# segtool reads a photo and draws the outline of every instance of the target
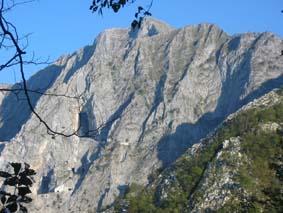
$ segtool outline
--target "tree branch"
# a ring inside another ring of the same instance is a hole
[[[32,93],[37,93],[43,95],[71,98],[76,98],[69,96],[64,95],[48,94],[42,93],[38,91],[30,90],[28,88],[27,82],[24,71],[24,66],[25,62],[22,57],[27,53],[19,46],[19,39],[16,27],[5,19],[4,14],[7,10],[4,8],[5,4],[4,0],[1,0],[0,13],[0,30],[2,31],[1,48],[5,39],[9,39],[12,45],[11,47],[15,48],[16,54],[7,61],[7,62],[0,66],[0,71],[11,66],[18,65],[22,80],[23,88],[17,89],[12,89],[4,88],[0,89],[0,91],[12,92],[14,93],[21,91],[25,94],[26,100],[30,110],[45,127],[46,127],[48,134],[64,136],[65,137],[78,136],[78,132],[80,128],[80,125],[73,133],[67,134],[53,130],[41,116],[37,113],[32,104],[31,98],[29,93],[34,92]],[[17,5],[17,4],[13,2],[12,7],[7,8],[10,9]],[[9,29],[12,28],[13,32]],[[21,2],[22,4],[27,2]],[[26,1],[29,2],[31,1]],[[28,62],[31,63],[33,62]]]

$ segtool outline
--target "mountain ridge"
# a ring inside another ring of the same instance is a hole
[[[201,212],[205,211],[228,212],[243,212],[258,211],[269,212],[271,211],[278,212],[282,211],[282,180],[282,158],[280,157],[282,152],[282,132],[283,128],[282,124],[282,95],[283,88],[272,91],[260,98],[255,100],[228,117],[221,126],[199,143],[194,145],[172,165],[163,171],[158,171],[152,175],[152,181],[144,188],[135,183],[132,184],[127,191],[126,196],[117,199],[115,206],[116,212],[141,212],[145,211],[156,212]]]
[[[94,129],[102,124],[107,123],[97,134],[82,138],[76,137],[66,138],[59,136],[53,137],[46,134],[46,130],[30,112],[24,100],[18,101],[13,94],[6,95],[0,106],[0,141],[10,141],[1,152],[0,165],[4,166],[6,161],[27,161],[38,173],[34,190],[34,202],[31,211],[54,212],[60,211],[65,212],[98,211],[107,205],[111,205],[117,195],[123,194],[128,185],[136,181],[142,185],[148,183],[148,175],[154,170],[171,165],[190,147],[208,134],[232,113],[244,105],[283,84],[283,65],[280,54],[283,40],[269,33],[255,34],[248,34],[232,37],[216,26],[207,24],[173,30],[160,26],[165,33],[157,33],[150,30],[155,23],[148,21],[141,35],[134,36],[127,30],[108,30],[97,37],[93,45],[87,46],[77,52],[61,58],[54,64],[34,75],[28,82],[29,88],[43,92],[73,96],[80,96],[80,100],[61,97],[52,97],[32,94],[33,104],[42,117],[53,129],[67,133],[75,131],[80,124],[82,134]],[[60,202],[56,201],[56,196],[60,197]],[[20,97],[25,97],[20,93]]]

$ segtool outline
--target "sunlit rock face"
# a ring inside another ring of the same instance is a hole
[[[72,54],[60,58],[53,64],[33,76],[28,83],[30,89],[58,96],[30,93],[35,109],[53,130],[67,134],[71,134],[79,129],[78,136],[67,137],[50,135],[45,128],[31,112],[22,93],[17,96],[11,93],[0,97],[0,115],[1,167],[8,161],[24,161],[29,163],[37,172],[33,189],[33,203],[29,208],[31,212],[91,212],[102,211],[105,207],[110,206],[115,198],[124,193],[129,183],[147,184],[149,175],[158,168],[170,165],[190,147],[204,137],[232,113],[244,105],[283,84],[283,61],[280,55],[283,44],[281,39],[270,33],[251,33],[229,36],[215,25],[203,24],[176,29],[154,19],[147,19],[138,32],[125,29],[112,29],[102,32],[95,40],[93,45],[87,46]]]

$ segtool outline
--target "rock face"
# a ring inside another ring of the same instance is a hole
[[[149,185],[140,188],[134,185],[131,185],[125,197],[116,200],[115,207],[119,212],[143,212],[143,209],[150,209],[149,212],[250,212],[254,211],[259,212],[282,212],[283,190],[283,161],[282,157],[283,151],[283,112],[283,89],[268,93],[261,98],[255,100],[231,115],[214,132],[197,144],[195,144],[173,164],[161,172],[157,172]]]
[[[283,84],[283,61],[280,53],[283,46],[283,40],[270,33],[251,33],[229,36],[215,25],[203,24],[176,29],[154,19],[147,19],[139,31],[132,31],[125,29],[115,29],[107,30],[99,35],[92,45],[85,47],[74,54],[61,57],[52,65],[34,75],[29,81],[29,89],[47,93],[44,95],[30,93],[35,109],[54,130],[70,134],[77,130],[80,136],[65,137],[48,135],[46,129],[30,111],[21,92],[18,99],[14,94],[7,94],[1,99],[0,112],[0,128],[1,154],[0,163],[3,167],[7,161],[26,161],[38,172],[34,189],[34,202],[30,208],[31,212],[68,212],[89,212],[102,211],[106,206],[110,206],[116,197],[123,194],[130,183],[146,184],[150,173],[158,168],[169,166],[190,147],[204,137],[222,122],[228,116],[244,105]]]

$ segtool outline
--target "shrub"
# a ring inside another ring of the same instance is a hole
[[[30,165],[26,163],[25,162],[23,167],[21,163],[9,163],[9,164],[13,169],[13,173],[6,172],[4,171],[0,171],[0,177],[5,178],[4,182],[3,180],[3,185],[9,190],[5,191],[0,191],[1,201],[2,205],[2,209],[0,211],[2,213],[12,212],[16,212],[20,210],[20,211],[24,213],[29,211],[27,209],[23,204],[24,203],[29,203],[33,200],[31,198],[26,195],[31,193],[30,187],[33,185],[33,181],[32,176],[36,174],[34,170],[30,169]]]

